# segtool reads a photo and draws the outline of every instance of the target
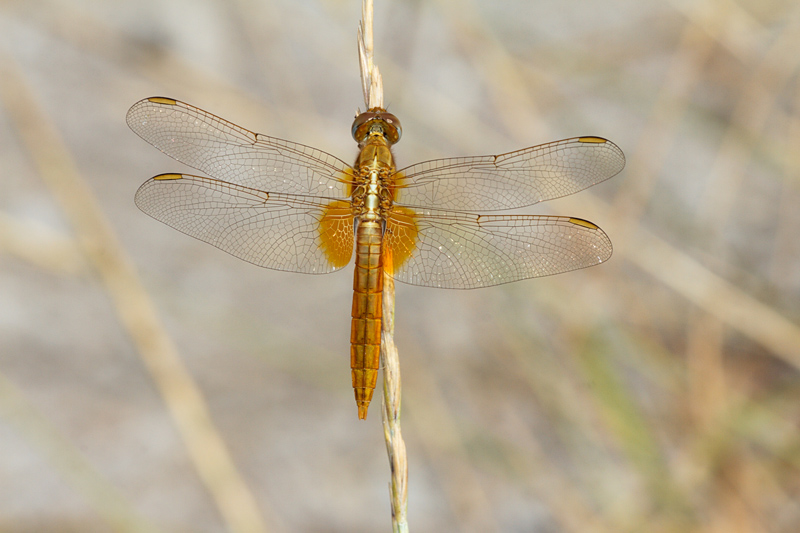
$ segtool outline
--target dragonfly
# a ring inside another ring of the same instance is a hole
[[[176,173],[159,174],[144,183],[135,194],[135,204],[146,214],[174,228],[255,265],[278,270],[314,274],[334,273],[349,264],[355,250],[350,350],[352,382],[360,420],[365,418],[376,385],[380,356],[384,271],[398,281],[420,286],[450,289],[475,289],[566,272],[603,263],[612,255],[612,243],[596,224],[576,217],[508,214],[475,214],[520,208],[572,194],[615,176],[625,165],[624,153],[611,141],[593,136],[571,138],[497,155],[428,160],[397,170],[391,147],[399,141],[403,130],[397,117],[380,107],[356,115],[351,132],[360,150],[353,166],[319,149],[252,132],[184,102],[164,97],[148,97],[133,105],[127,113],[127,125],[144,140],[172,158],[207,175]]]

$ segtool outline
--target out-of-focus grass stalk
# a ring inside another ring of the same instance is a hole
[[[405,443],[402,438],[400,423],[401,385],[399,367],[399,356],[393,339],[394,323],[394,285],[391,253],[384,252],[383,262],[384,266],[381,355],[383,374],[382,419],[385,439],[391,472],[391,501],[393,532],[398,533],[408,532],[407,515],[407,460]],[[358,29],[358,44],[362,86],[365,103],[368,109],[383,107],[382,81],[379,70],[373,61],[373,0],[364,0],[362,7],[362,21]]]
[[[85,266],[80,250],[75,240],[31,219],[25,219],[15,216],[3,211],[0,215],[0,251],[12,255],[49,272],[61,275],[74,275],[80,273]]]
[[[9,57],[0,58],[0,96],[20,132],[20,136],[37,167],[41,177],[63,209],[75,231],[81,251],[95,268],[122,324],[134,342],[179,431],[195,469],[213,498],[229,531],[255,533],[267,530],[259,506],[237,469],[224,441],[214,425],[206,402],[158,317],[153,304],[136,271],[113,231],[91,189],[78,170],[64,143],[32,96],[33,91],[28,88],[22,74]]]

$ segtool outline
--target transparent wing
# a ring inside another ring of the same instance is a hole
[[[328,273],[336,270],[349,262],[353,247],[353,214],[343,202],[317,197],[270,193],[209,178],[180,174],[166,174],[152,178],[143,184],[136,193],[135,202],[140,209],[154,218],[186,234],[213,245],[237,257],[262,267],[304,273]]]
[[[597,137],[581,137],[558,141],[495,156],[482,156],[432,160],[410,166],[397,173],[398,186],[395,203],[412,207],[426,207],[462,211],[490,211],[523,207],[544,201],[569,195],[608,179],[621,171],[626,163],[623,153],[613,142]]]
[[[139,101],[128,110],[127,121],[130,128],[146,141],[173,158],[218,179],[252,188],[281,193],[304,194],[334,198],[347,197],[347,184],[352,171],[349,165],[331,155],[310,147],[254,133],[188,104],[168,98],[154,97]]]
[[[385,240],[395,259],[394,278],[405,283],[430,287],[468,289],[490,286],[531,278],[551,275],[596,265],[605,261],[612,255],[612,245],[608,237],[599,227],[582,219],[553,216],[501,215],[482,215],[425,210],[425,214],[389,216]]]

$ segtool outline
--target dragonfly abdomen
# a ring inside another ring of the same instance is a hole
[[[382,315],[383,268],[381,251],[382,235],[382,228],[380,223],[376,221],[363,220],[359,223],[356,239],[356,259],[355,264],[351,330],[351,362],[352,382],[360,420],[365,418],[376,384],[380,358]]]

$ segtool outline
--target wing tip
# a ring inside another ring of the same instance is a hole
[[[179,103],[177,100],[167,97],[155,96],[142,99],[131,106],[126,115],[126,121],[129,127],[138,135],[142,136],[141,130],[144,123],[139,115],[140,108],[148,104],[157,104],[175,106]]]
[[[613,142],[604,138],[596,136],[584,136],[576,138],[577,142],[587,144],[605,144],[609,150],[616,152],[618,159],[618,163],[614,170],[614,173],[608,178],[615,176],[625,168],[626,164],[626,159],[623,151]]]
[[[589,229],[589,230],[599,232],[601,237],[604,241],[605,246],[602,249],[602,253],[597,256],[598,262],[595,264],[600,264],[606,262],[613,254],[613,245],[607,234],[597,225],[587,220],[574,217],[568,219],[569,223]]]

